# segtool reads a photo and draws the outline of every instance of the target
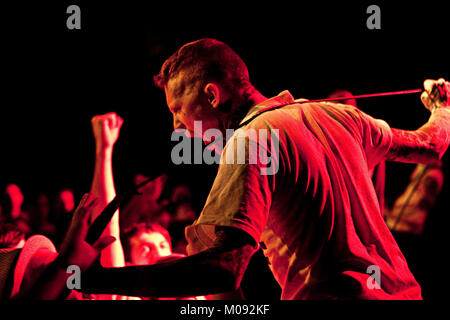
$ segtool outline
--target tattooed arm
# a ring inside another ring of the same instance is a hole
[[[393,136],[391,146],[387,156],[387,160],[404,162],[433,164],[438,162],[448,148],[450,141],[450,83],[440,78],[438,81],[426,80],[424,84],[425,90],[422,94],[421,99],[427,109],[431,110],[431,115],[427,123],[415,131],[392,129]]]

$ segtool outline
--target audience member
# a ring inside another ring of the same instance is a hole
[[[124,232],[121,237],[123,246],[124,247],[125,261],[130,265],[144,265],[157,263],[161,259],[172,255],[171,240],[169,232],[158,224],[148,223],[137,223]]]
[[[168,230],[157,224],[151,223],[138,223],[125,232],[121,238],[124,249],[125,259],[128,265],[149,265],[173,260],[184,257],[185,255],[172,252],[171,243],[171,239]],[[198,296],[200,297],[183,298],[183,300],[205,300],[205,296]]]
[[[50,221],[51,217],[51,208],[50,201],[47,195],[41,192],[36,198],[30,209],[30,225],[32,229],[33,234],[41,234],[46,236],[53,240],[56,233],[56,226]]]
[[[0,223],[0,249],[4,249],[8,248],[13,249],[17,249],[22,248],[25,243],[25,236],[21,229],[15,225],[11,224],[7,224]]]
[[[53,219],[56,229],[54,240],[57,248],[61,243],[63,238],[67,231],[71,221],[75,204],[73,190],[66,188],[59,191],[54,201],[53,206]]]
[[[31,235],[32,230],[29,224],[29,214],[23,210],[24,196],[19,186],[15,184],[10,184],[6,186],[3,198],[2,205],[2,223],[7,223],[15,225],[27,236]]]

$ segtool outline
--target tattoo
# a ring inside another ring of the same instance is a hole
[[[450,112],[447,110],[435,110],[427,124],[415,131],[392,129],[393,137],[391,146],[386,160],[396,161],[418,163],[416,162],[431,163],[436,163],[443,154],[448,148],[450,141]]]
[[[388,155],[387,160],[398,160],[404,162],[414,162],[418,157],[422,157],[433,154],[433,144],[429,140],[426,134],[416,131],[409,131],[396,129],[392,129],[393,137],[392,145],[389,151]]]

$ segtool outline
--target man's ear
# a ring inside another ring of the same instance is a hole
[[[208,101],[211,105],[213,108],[217,108],[219,106],[220,102],[220,90],[218,86],[214,83],[209,83],[205,86],[204,91],[205,95],[206,94]]]

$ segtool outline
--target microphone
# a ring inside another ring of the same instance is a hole
[[[121,205],[124,205],[130,201],[133,196],[138,195],[143,195],[137,190],[140,188],[159,177],[162,173],[159,172],[158,174],[155,174],[150,177],[130,190],[122,194],[117,194],[111,202],[109,202],[92,224],[89,229],[86,238],[86,242],[91,245],[92,245],[98,240],[113,216],[116,211],[118,210]]]

